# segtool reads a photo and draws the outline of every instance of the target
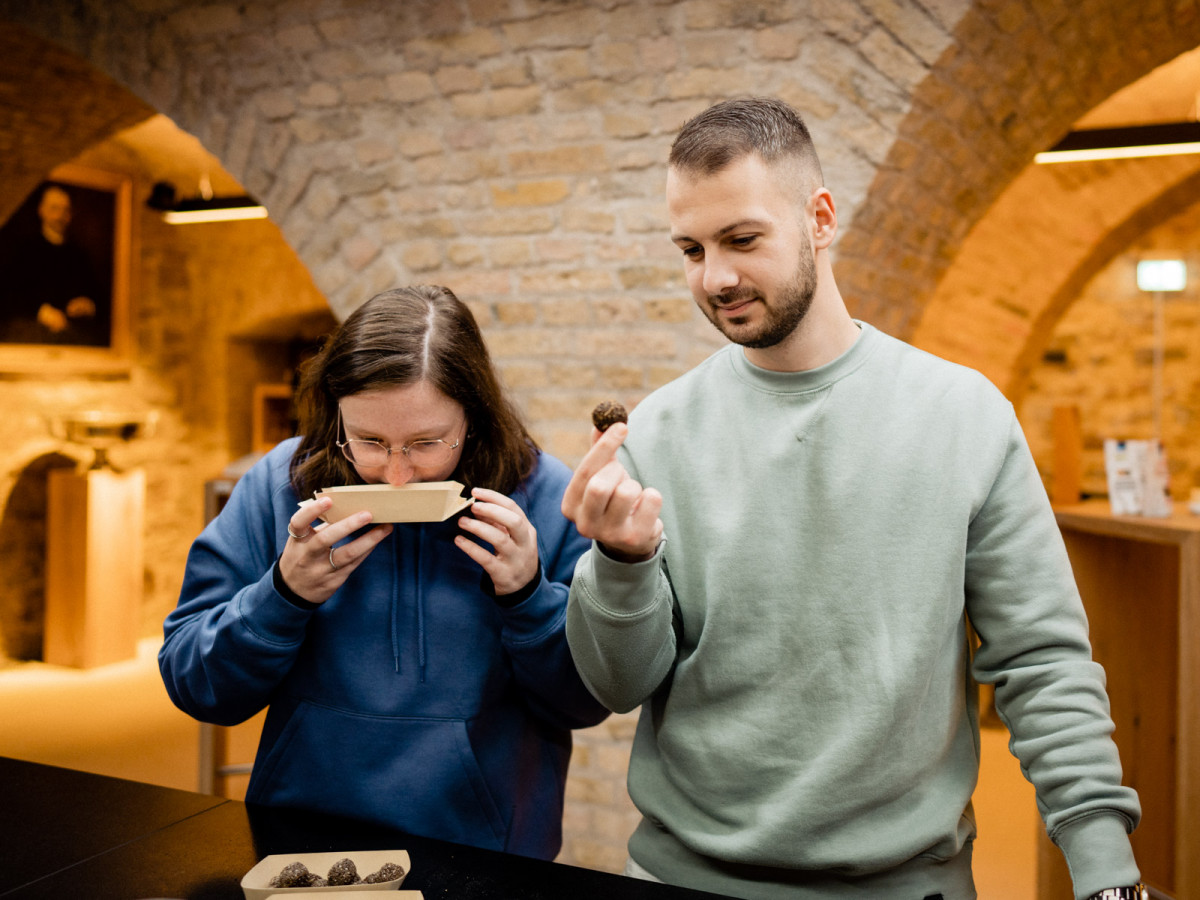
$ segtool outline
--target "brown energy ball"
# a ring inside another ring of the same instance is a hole
[[[280,873],[270,880],[269,886],[285,888],[317,886],[317,882],[323,881],[320,877],[310,872],[304,864],[298,861],[286,866]]]
[[[619,422],[625,424],[628,420],[628,415],[624,406],[616,401],[601,401],[594,409],[592,413],[592,422],[600,432],[606,431],[610,426]]]
[[[342,886],[359,884],[362,880],[358,874],[355,863],[350,858],[344,858],[334,863],[327,875],[327,886]]]
[[[371,884],[388,882],[399,879],[405,874],[404,868],[398,864],[389,862],[383,864],[377,872],[369,874],[363,879],[363,883]]]

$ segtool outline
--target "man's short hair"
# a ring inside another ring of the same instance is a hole
[[[798,112],[783,101],[767,97],[750,97],[724,101],[709,108],[684,124],[672,145],[668,162],[671,167],[694,174],[713,175],[733,162],[756,152],[769,166],[793,158],[813,187],[824,184],[820,164],[808,129]]]

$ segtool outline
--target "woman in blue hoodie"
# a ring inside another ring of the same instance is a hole
[[[418,834],[548,859],[560,849],[563,794],[571,747],[570,729],[599,723],[607,712],[586,690],[575,669],[564,636],[565,604],[575,563],[588,545],[559,511],[570,469],[539,450],[501,389],[477,325],[468,308],[444,287],[420,286],[384,292],[365,303],[337,329],[302,374],[299,396],[302,436],[281,443],[240,479],[224,508],[191,548],[179,605],[165,620],[160,666],[168,692],[180,709],[203,721],[232,726],[269,707],[246,798],[250,802],[340,813]],[[335,485],[451,481],[465,483],[475,503],[444,522],[371,525],[368,512],[323,525],[329,499],[298,505],[317,490]]]

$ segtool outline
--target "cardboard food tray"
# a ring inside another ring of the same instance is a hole
[[[271,855],[263,858],[242,879],[241,884],[246,900],[265,900],[269,898],[318,893],[331,900],[330,894],[345,895],[367,891],[397,891],[411,869],[409,854],[404,850],[346,851]],[[382,883],[341,886],[295,888],[270,887],[269,882],[286,866],[296,862],[303,863],[311,872],[324,877],[332,865],[343,858],[352,859],[360,876],[364,877],[376,871],[387,861],[403,866],[405,874],[401,878]],[[415,892],[403,892],[410,896]]]
[[[383,485],[353,485],[327,488],[316,491],[315,499],[330,497],[334,504],[322,517],[332,523],[360,511],[369,510],[375,523],[440,522],[471,505],[474,500],[461,496],[464,486],[456,481],[412,483],[401,486]]]

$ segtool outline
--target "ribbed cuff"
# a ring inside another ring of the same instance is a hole
[[[517,591],[502,595],[497,594],[491,577],[485,572],[481,575],[481,590],[495,601],[501,608],[512,608],[530,597],[541,584],[542,576],[542,568],[539,560],[537,571],[531,581]]]
[[[595,602],[612,613],[622,616],[637,614],[654,605],[658,587],[665,542],[664,538],[648,560],[633,562],[622,562],[606,554],[594,540],[592,550],[581,559],[581,564],[590,565],[596,584],[604,587],[596,592],[603,595],[603,603]]]
[[[1062,851],[1070,871],[1076,900],[1083,900],[1104,889],[1130,885],[1140,882],[1140,873],[1135,861],[1124,817],[1111,813],[1099,813],[1082,818],[1059,830],[1053,839]]]

